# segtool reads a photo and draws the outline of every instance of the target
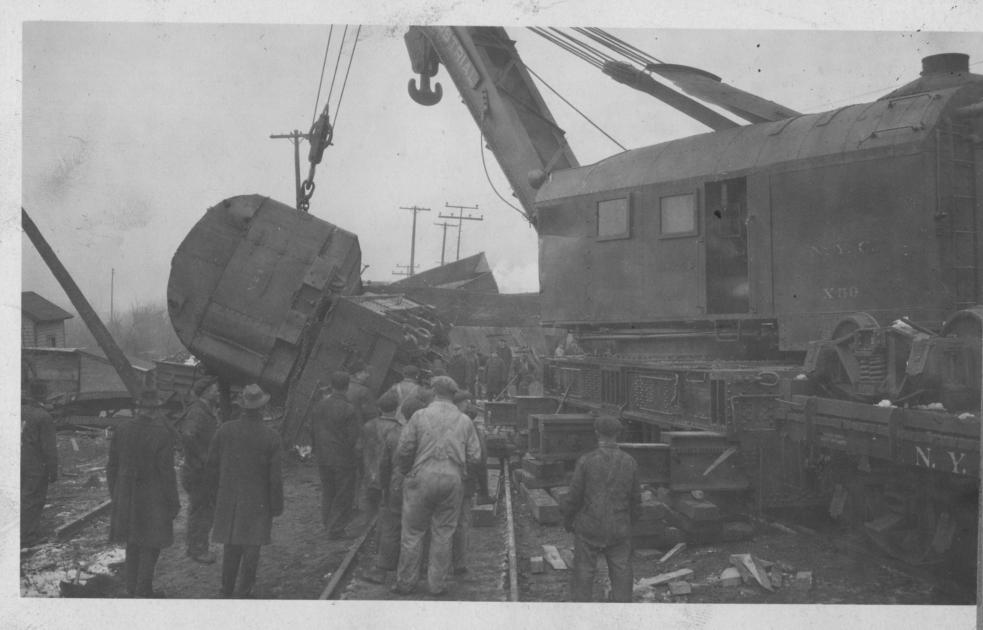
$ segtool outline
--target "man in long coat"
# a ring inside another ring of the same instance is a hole
[[[459,344],[452,346],[452,354],[448,364],[448,375],[452,378],[459,389],[467,389],[467,361]]]
[[[55,481],[58,476],[58,459],[54,421],[48,412],[36,401],[44,396],[44,383],[30,383],[28,392],[22,388],[21,423],[21,546],[27,546],[39,540],[39,527],[41,515],[46,501],[48,484]]]
[[[153,591],[152,585],[155,568],[161,549],[173,544],[173,521],[180,509],[174,465],[175,435],[156,410],[161,404],[155,390],[145,390],[138,400],[138,411],[133,419],[124,421],[117,426],[111,441],[106,471],[108,486],[111,498],[110,541],[126,544],[125,579],[127,593],[132,597],[154,597],[163,595]]]
[[[345,529],[352,516],[357,471],[360,461],[358,450],[362,425],[353,407],[346,396],[349,386],[349,376],[344,372],[335,372],[331,378],[332,393],[317,403],[311,413],[311,440],[314,456],[318,464],[322,494],[322,523],[328,531],[328,538],[337,539],[345,537]]]
[[[207,465],[209,477],[217,486],[215,515],[212,533],[213,540],[223,544],[221,595],[225,597],[251,598],[257,572],[261,546],[271,543],[272,520],[283,513],[283,490],[281,470],[281,442],[278,433],[263,423],[262,410],[270,398],[258,385],[252,384],[243,388],[241,405],[243,410],[240,419],[223,423],[219,428],[209,450]]]
[[[209,550],[209,533],[214,515],[214,490],[207,485],[205,467],[209,446],[219,424],[216,415],[216,407],[219,397],[217,384],[211,379],[198,379],[191,390],[198,397],[189,407],[180,423],[180,434],[183,445],[184,457],[181,472],[181,482],[189,498],[186,538],[186,555],[196,561],[205,564],[213,564],[216,558]]]

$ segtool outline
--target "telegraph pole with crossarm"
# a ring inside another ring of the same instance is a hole
[[[397,265],[397,267],[403,267],[407,270],[403,272],[395,271],[392,273],[395,275],[401,275],[412,276],[415,272],[415,242],[416,232],[417,214],[424,211],[428,212],[432,209],[419,207],[414,205],[410,207],[402,207],[398,208],[414,212],[413,213],[413,218],[411,238],[411,257],[409,266]]]
[[[461,234],[464,220],[482,221],[484,216],[479,216],[475,217],[470,214],[464,217],[463,210],[478,210],[478,205],[472,206],[467,206],[451,205],[445,201],[445,208],[457,209],[458,213],[449,215],[439,214],[439,218],[453,219],[457,220],[458,235],[457,244],[456,260],[460,260]]]

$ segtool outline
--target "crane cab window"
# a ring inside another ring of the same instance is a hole
[[[665,236],[688,236],[697,234],[696,196],[692,193],[660,197],[660,235]]]
[[[604,240],[621,239],[630,237],[630,207],[628,197],[601,201],[597,202],[597,234],[598,240]]]

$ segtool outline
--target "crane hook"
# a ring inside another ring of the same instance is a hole
[[[430,84],[430,77],[426,74],[420,73],[420,89],[417,88],[415,79],[410,79],[408,83],[408,91],[411,98],[417,103],[426,106],[431,106],[436,104],[442,99],[442,86],[438,81],[432,91]]]

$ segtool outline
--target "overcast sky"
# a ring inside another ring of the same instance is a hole
[[[23,34],[23,203],[97,309],[108,312],[111,269],[115,269],[117,310],[139,302],[163,302],[173,251],[207,207],[235,194],[258,193],[293,205],[292,145],[267,136],[310,127],[329,26],[37,22],[25,24]],[[399,25],[363,27],[336,122],[335,140],[318,169],[311,213],[359,235],[367,280],[393,280],[392,271],[409,262],[411,214],[398,207],[416,205],[433,209],[418,216],[417,268],[426,268],[440,261],[441,229],[434,225],[445,204],[478,205],[485,221],[464,223],[461,255],[485,251],[504,292],[538,291],[536,236],[524,220],[495,197],[483,172],[478,130],[442,68],[438,78],[446,88],[444,101],[430,109],[414,104],[405,93],[410,67]],[[807,113],[872,99],[918,76],[921,56],[949,50],[969,53],[975,70],[983,59],[981,35],[916,32],[836,32],[809,30],[611,30],[615,34],[664,61],[698,66],[739,87]],[[600,72],[522,28],[508,28],[527,64],[622,144],[633,148],[708,130],[652,98],[610,80]],[[543,94],[582,164],[591,163],[620,150],[546,89]],[[23,288],[37,291],[66,306],[66,299],[27,239],[23,237]],[[322,98],[327,92],[342,27],[335,27]],[[510,190],[493,157],[486,155],[493,182],[502,191]],[[457,232],[448,229],[448,257],[454,256]],[[344,67],[336,80],[333,103],[340,91]]]

